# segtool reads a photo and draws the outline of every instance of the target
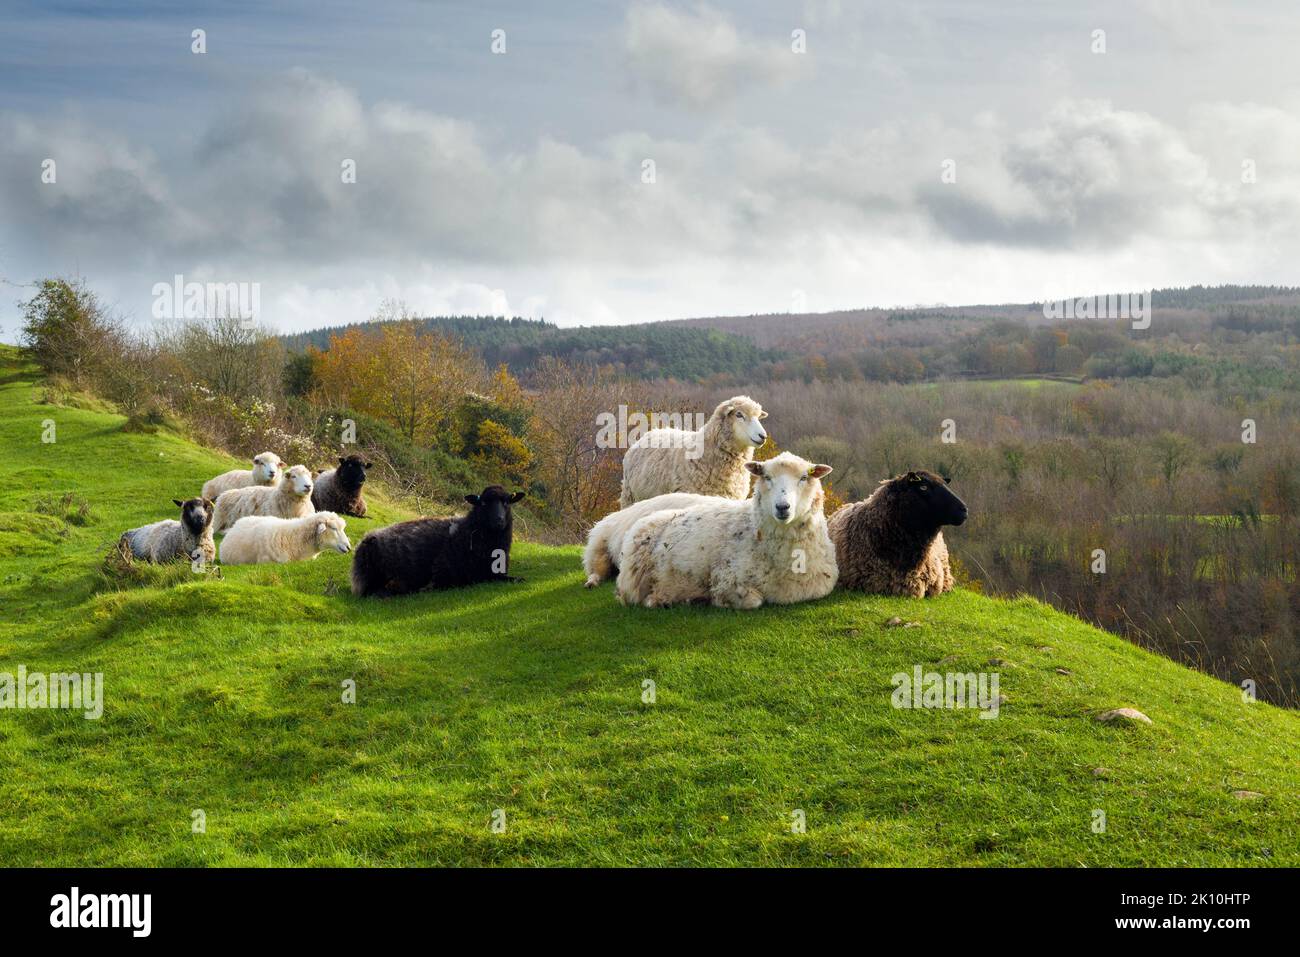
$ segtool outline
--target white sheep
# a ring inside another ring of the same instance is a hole
[[[318,512],[293,519],[285,519],[272,516],[247,516],[237,520],[220,545],[220,559],[223,564],[281,563],[314,559],[325,550],[347,553],[351,548],[345,529],[345,520],[333,512]]]
[[[626,534],[619,562],[618,597],[624,603],[655,607],[707,599],[719,607],[751,609],[766,603],[786,604],[823,597],[833,589],[838,576],[835,553],[827,531],[820,478],[832,471],[829,465],[815,465],[789,452],[764,462],[750,462],[747,468],[756,478],[753,496],[748,500],[721,500],[677,510],[657,511],[637,522]]]
[[[749,495],[750,477],[745,466],[752,460],[754,449],[766,440],[767,434],[760,422],[768,414],[748,396],[736,396],[719,404],[699,431],[663,428],[648,431],[632,444],[624,456],[620,508],[663,494],[683,492],[742,499]]]
[[[252,458],[253,466],[252,470],[238,469],[225,472],[205,482],[202,488],[202,497],[214,501],[222,494],[229,490],[251,486],[274,486],[283,473],[283,464],[279,456],[271,452],[263,452]]]
[[[688,508],[692,506],[732,500],[726,498],[688,493],[674,493],[654,497],[631,505],[608,515],[593,526],[588,535],[583,557],[583,566],[588,576],[585,586],[592,589],[617,573],[618,564],[626,534],[638,521],[657,511]]]
[[[311,500],[313,482],[310,470],[301,463],[289,469],[276,486],[250,486],[225,492],[217,499],[213,524],[214,532],[223,533],[244,516],[273,516],[283,518],[294,518],[313,514],[315,510]]]

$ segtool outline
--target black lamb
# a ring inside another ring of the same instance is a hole
[[[465,500],[472,506],[467,515],[453,518],[424,518],[403,522],[367,533],[356,547],[351,573],[352,590],[355,595],[384,597],[430,589],[460,587],[487,581],[519,581],[508,574],[512,532],[511,505],[524,497],[524,492],[509,493],[500,485],[490,485],[479,495],[465,495]]]

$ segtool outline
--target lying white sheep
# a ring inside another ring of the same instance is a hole
[[[624,456],[620,508],[659,495],[682,492],[741,499],[749,495],[750,479],[745,467],[752,459],[755,448],[766,440],[767,434],[759,421],[767,416],[759,404],[746,396],[736,396],[719,404],[700,431],[665,428],[650,430],[633,443]]]
[[[657,511],[637,522],[626,534],[619,562],[618,597],[624,603],[653,607],[705,600],[722,607],[752,609],[767,603],[785,604],[823,597],[833,589],[838,576],[835,553],[827,531],[820,478],[832,471],[829,465],[815,465],[789,452],[746,467],[756,478],[753,496],[748,500],[721,500],[677,510]]]
[[[583,558],[583,566],[588,576],[585,587],[592,588],[617,574],[618,564],[626,534],[638,521],[657,511],[688,508],[692,506],[731,500],[718,497],[688,493],[676,493],[656,496],[634,504],[608,515],[597,523],[589,532]]]
[[[214,501],[224,492],[234,489],[252,486],[274,486],[283,473],[283,464],[279,456],[271,452],[263,452],[252,458],[253,466],[251,470],[238,469],[225,472],[205,482],[202,488],[202,497]]]
[[[313,514],[315,510],[311,500],[313,482],[310,470],[300,464],[289,469],[276,486],[250,486],[225,492],[216,501],[213,529],[215,533],[222,533],[229,529],[239,520],[247,516],[271,516],[283,518],[294,518]]]
[[[314,559],[321,552],[329,550],[346,553],[351,550],[344,519],[332,512],[317,512],[294,519],[286,519],[270,516],[249,516],[239,519],[225,536],[220,547],[220,559],[223,564],[281,563]]]

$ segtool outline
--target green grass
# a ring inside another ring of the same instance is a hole
[[[99,410],[34,404],[42,392],[11,351],[0,354],[0,439],[8,478],[0,489],[0,670],[103,671],[107,693],[101,721],[62,711],[0,710],[0,862],[10,865],[790,864],[795,865],[1271,865],[1300,863],[1300,715],[1242,701],[1241,693],[1029,600],[1002,602],[963,592],[924,602],[837,594],[821,602],[740,614],[701,607],[663,611],[620,608],[609,589],[583,590],[578,549],[517,544],[513,570],[527,582],[361,603],[346,593],[348,556],[199,576],[180,565],[123,581],[99,572],[102,557],[122,529],[172,514],[171,498],[194,494],[203,479],[235,463],[168,432],[122,432],[123,418]],[[915,666],[989,671],[994,657],[1007,701],[996,721],[955,710],[894,710],[890,676]],[[1150,714],[1154,725],[1115,727],[1092,720],[1099,710],[1128,705]],[[350,520],[352,538],[401,516],[374,495],[374,520]],[[41,444],[41,420],[57,422],[57,443]],[[882,628],[892,615],[922,622],[921,628]],[[791,833],[793,810],[806,812],[807,834]],[[357,704],[342,703],[342,681],[356,681]],[[207,833],[191,833],[193,810],[206,812]],[[1107,812],[1106,833],[1092,832],[1093,809]],[[642,704],[643,681],[656,682],[657,703]],[[505,811],[505,833],[491,830],[494,809]],[[1235,788],[1262,792],[1255,800],[1233,798]]]

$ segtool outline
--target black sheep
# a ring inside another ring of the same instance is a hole
[[[317,511],[328,511],[356,517],[366,517],[366,506],[362,493],[362,487],[366,479],[366,470],[373,466],[361,456],[353,454],[340,457],[336,468],[323,471],[316,476],[312,494],[312,504]]]
[[[351,572],[352,588],[354,595],[383,597],[429,589],[460,587],[484,581],[519,581],[507,575],[512,538],[512,504],[524,498],[524,492],[508,493],[501,485],[491,485],[479,495],[465,495],[465,500],[472,506],[467,515],[454,518],[423,518],[395,524],[366,534],[356,548]]]

